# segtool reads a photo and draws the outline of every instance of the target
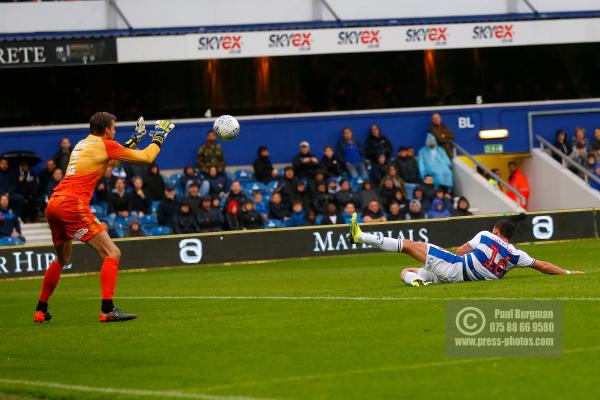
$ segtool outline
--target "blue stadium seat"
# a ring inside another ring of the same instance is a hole
[[[148,229],[147,232],[149,236],[154,236],[169,235],[173,233],[173,232],[172,228],[167,226],[158,225]]]
[[[126,236],[125,235],[126,229],[125,229],[121,227],[118,227],[114,229],[114,230],[118,238],[122,238]]]
[[[254,179],[254,175],[252,171],[248,169],[240,169],[235,172],[235,180],[237,180],[241,182],[244,181],[253,181]]]
[[[350,179],[350,183],[353,190],[356,191],[360,190],[362,187],[363,182],[364,184],[364,178],[360,177],[354,177]]]
[[[277,169],[279,177],[283,177],[284,176],[285,168],[279,168]]]
[[[253,181],[249,181],[247,182],[241,182],[241,184],[242,188],[250,194],[254,192],[259,191],[263,193],[267,193],[269,192],[266,185],[260,182]]]
[[[98,219],[102,218],[106,216],[106,210],[102,204],[93,204],[89,206],[91,211]]]
[[[236,180],[235,174],[232,172],[226,169],[225,174],[228,182],[232,182],[232,181]]]
[[[272,193],[275,190],[279,187],[279,182],[278,180],[274,180],[269,182],[268,182],[266,186],[267,190]]]
[[[166,186],[168,186],[170,182],[169,183],[169,178],[164,175],[161,174],[161,178],[162,178],[165,185]]]
[[[5,246],[20,245],[25,243],[25,242],[22,238],[4,237],[0,239],[0,246]]]
[[[140,223],[145,230],[146,228],[158,225],[157,216],[155,215],[144,215],[144,216],[140,218]]]
[[[275,228],[279,228],[283,227],[283,225],[282,221],[278,220],[273,220],[269,219],[264,222],[264,226],[266,229]]]
[[[263,204],[267,206],[271,200],[271,194],[265,193],[267,194],[263,194]]]
[[[152,202],[151,209],[152,214],[157,214],[159,203],[160,205],[160,201],[159,200],[155,200]]]
[[[316,216],[315,220],[315,224],[320,225],[322,221],[323,216],[319,214],[319,215]]]
[[[408,200],[412,200],[413,198],[413,193],[414,189],[418,186],[418,184],[410,183],[406,183],[407,198]]]
[[[179,181],[180,179],[183,175],[183,173],[177,173],[170,175],[169,182],[172,186],[176,187],[178,187],[180,186]]]

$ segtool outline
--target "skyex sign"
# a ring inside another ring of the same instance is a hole
[[[116,240],[123,254],[120,266],[122,269],[151,268],[182,265],[193,265],[306,257],[329,255],[365,253],[378,251],[371,246],[353,244],[349,238],[347,226],[321,226],[287,229],[182,235],[147,238],[124,239]],[[372,224],[364,226],[364,230],[370,232],[380,232],[385,236],[433,243],[446,247],[457,246],[463,244],[481,230],[489,230],[502,216],[473,217]],[[591,209],[562,212],[528,214],[519,222],[514,242],[526,242],[588,238],[597,237],[596,220],[600,212]],[[54,256],[52,246],[15,246],[0,248],[0,278],[43,275]],[[84,244],[74,244],[71,263],[64,268],[65,272],[76,273],[98,271],[100,266],[100,258]]]

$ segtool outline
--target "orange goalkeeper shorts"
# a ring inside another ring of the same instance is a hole
[[[75,239],[86,242],[105,229],[93,214],[88,205],[78,198],[66,196],[53,196],[49,201],[46,210],[46,215],[51,231],[54,246],[61,246],[65,241]]]

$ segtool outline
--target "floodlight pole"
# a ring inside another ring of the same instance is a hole
[[[330,5],[327,0],[320,0],[330,13],[335,19],[338,23],[341,19],[340,18],[334,10]]]

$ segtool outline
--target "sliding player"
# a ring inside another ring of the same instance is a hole
[[[493,232],[483,231],[479,233],[471,240],[458,248],[456,254],[451,253],[435,245],[403,239],[396,239],[385,237],[380,233],[372,234],[362,232],[357,222],[356,212],[352,218],[350,225],[352,238],[355,243],[365,243],[376,247],[385,251],[406,253],[424,265],[420,268],[404,268],[401,273],[401,278],[407,285],[416,286],[425,286],[430,284],[485,280],[496,280],[501,278],[511,269],[515,267],[531,267],[543,273],[550,274],[573,274],[582,272],[563,269],[548,262],[533,259],[524,251],[516,249],[509,241],[512,237],[516,226],[508,220],[503,220],[494,225]]]
[[[63,266],[70,261],[73,239],[79,240],[94,248],[103,259],[100,275],[102,300],[99,318],[100,322],[126,321],[137,318],[136,314],[126,314],[113,305],[113,295],[116,284],[119,260],[121,253],[102,226],[92,213],[89,204],[98,180],[103,177],[111,160],[118,160],[139,164],[151,164],[157,156],[164,141],[175,125],[165,120],[157,121],[151,144],[143,150],[132,150],[146,133],[143,118],[139,119],[134,133],[124,147],[114,140],[116,132],[116,116],[106,112],[97,112],[90,118],[90,127],[91,133],[74,147],[64,178],[55,188],[47,206],[46,213],[57,257],[47,269],[33,321],[40,323],[49,321],[52,316],[48,311],[48,301],[59,281]]]

